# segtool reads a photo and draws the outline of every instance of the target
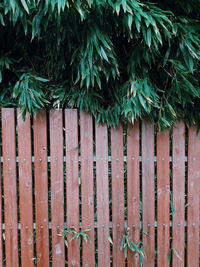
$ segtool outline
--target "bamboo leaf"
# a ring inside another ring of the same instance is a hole
[[[28,4],[27,6],[26,0],[20,0],[24,8],[29,15],[29,11]]]

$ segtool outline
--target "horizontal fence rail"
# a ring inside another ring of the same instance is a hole
[[[141,266],[186,266],[199,267],[200,233],[200,137],[194,127],[186,128],[183,122],[177,122],[172,129],[158,134],[155,128],[145,120],[137,122],[133,125],[120,125],[115,128],[97,124],[92,116],[85,111],[79,112],[74,109],[43,111],[38,112],[36,118],[31,118],[27,114],[26,121],[22,120],[20,111],[12,108],[1,108],[1,145],[0,164],[1,168],[0,199],[0,266],[14,267],[47,266],[93,266],[106,267]]]

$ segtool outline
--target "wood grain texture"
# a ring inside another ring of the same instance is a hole
[[[94,193],[93,160],[93,125],[92,116],[84,111],[80,113],[80,126],[81,148],[81,182],[82,214],[82,225],[83,229],[91,229],[87,232],[90,237],[90,242],[83,242],[83,266],[95,266],[95,257],[94,234]]]
[[[58,234],[62,234],[62,230],[64,227],[64,188],[63,165],[63,125],[62,110],[51,110],[50,113],[50,144],[51,166],[51,211],[52,233],[52,262],[53,266],[65,267],[65,252],[63,238]]]
[[[42,110],[37,112],[37,116],[34,120],[34,153],[35,161],[34,159],[35,175],[35,195],[36,217],[36,239],[37,267],[49,267],[49,229],[48,206],[48,180],[47,157],[47,126],[46,111]]]
[[[184,223],[185,219],[185,126],[183,122],[177,122],[173,128],[173,141],[172,148],[173,146],[172,163],[172,170],[173,183],[172,187],[173,197],[173,203],[175,211],[172,218],[173,219],[172,238],[172,246],[177,252],[181,259],[181,261],[177,256],[173,255],[173,266],[181,267],[186,265],[185,264],[185,227]]]
[[[144,248],[146,255],[144,262],[145,267],[150,267],[154,266],[155,260],[155,229],[154,225],[155,221],[155,189],[154,166],[154,127],[145,121],[143,121],[142,124],[142,205],[143,209],[142,213],[143,223],[143,231],[147,233],[143,235],[143,240]]]
[[[139,128],[139,120],[133,125],[129,124],[127,128],[127,200],[128,222],[128,226],[130,234],[130,238],[135,242],[139,242],[140,238],[140,174],[139,151],[139,133],[140,135]],[[135,267],[139,266],[139,257],[138,253],[134,253],[129,251],[128,258],[128,267]]]
[[[163,266],[161,267],[169,266],[168,257],[170,246],[170,213],[169,209],[170,199],[170,181],[169,146],[169,132],[167,129],[166,132],[161,132],[157,133],[157,244],[158,262],[158,266]]]
[[[2,145],[4,161],[3,162],[4,191],[4,204],[5,212],[4,210],[5,220],[5,240],[6,246],[5,244],[6,260],[6,266],[13,267],[19,267],[18,252],[18,229],[17,206],[17,187],[16,164],[16,147],[15,116],[15,110],[11,108],[2,108]]]
[[[121,125],[116,128],[111,128],[111,154],[112,160],[111,164],[112,170],[112,214],[113,236],[113,266],[120,267],[125,266],[125,260],[123,251],[120,250],[121,240],[122,242],[122,237],[124,233],[124,181],[123,158],[123,129]]]
[[[78,117],[77,110],[65,110],[65,126],[66,148],[66,184],[67,206],[67,223],[68,227],[75,227],[79,231],[80,224],[79,211],[79,184],[78,161]],[[80,266],[80,249],[77,240],[74,240],[69,243],[68,250],[68,262],[69,266]]]
[[[97,194],[97,208],[98,236],[97,241],[98,239],[98,266],[110,266],[110,244],[107,238],[110,236],[109,227],[109,192],[108,169],[108,137],[107,126],[97,125],[96,123],[96,172]]]
[[[31,124],[29,115],[26,116],[26,120],[23,122],[22,115],[18,109],[17,117],[18,125],[17,124],[18,134],[18,147],[19,169],[19,186],[20,212],[21,236],[21,261],[22,267],[30,266],[34,266],[33,258],[34,256],[34,252],[33,229],[33,204],[32,189],[33,191],[32,184],[32,159],[31,136]]]
[[[188,224],[187,231],[187,266],[194,267],[198,266],[199,252],[199,241],[200,243],[199,234],[199,225],[200,221],[199,217],[200,205],[199,206],[200,198],[200,155],[199,150],[200,152],[200,135],[197,135],[195,127],[190,127],[188,134],[188,190],[187,195],[188,199],[187,216],[187,226]]]

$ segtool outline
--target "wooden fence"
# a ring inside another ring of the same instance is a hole
[[[21,266],[25,267],[34,266],[42,267],[83,266],[115,267],[132,266],[139,266],[139,254],[128,251],[128,259],[125,259],[124,252],[120,247],[124,233],[129,231],[130,237],[135,243],[142,240],[145,253],[144,266],[181,266],[195,267],[199,266],[200,166],[200,136],[197,137],[195,128],[186,129],[183,122],[177,123],[172,130],[161,133],[155,134],[153,126],[144,121],[131,125],[112,128],[97,125],[91,116],[85,112],[78,113],[77,110],[43,111],[38,112],[36,119],[27,118],[23,121],[19,111],[9,108],[4,108],[1,112],[1,132],[2,144],[1,167],[2,171],[0,187],[0,266],[14,267]],[[79,245],[77,238],[68,243],[68,247],[64,244],[63,228],[68,229],[76,229],[77,233],[86,231],[91,240],[86,243],[83,239]]]

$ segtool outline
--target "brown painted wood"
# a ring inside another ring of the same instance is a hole
[[[187,232],[187,266],[194,267],[198,266],[199,254],[199,241],[200,243],[199,233],[200,213],[199,215],[200,207],[199,201],[200,199],[200,142],[200,135],[197,136],[195,127],[189,127],[188,146],[188,190],[187,194],[188,200],[187,198],[188,203],[187,212],[187,225],[188,223]]]
[[[107,238],[110,236],[109,227],[109,193],[108,170],[108,137],[107,126],[97,125],[96,123],[96,172],[97,194],[97,210],[98,232],[98,266],[110,266],[110,244]]]
[[[20,212],[21,246],[21,263],[22,267],[30,266],[34,266],[33,257],[34,259],[34,252],[33,229],[33,213],[32,182],[32,160],[31,137],[31,130],[30,117],[28,114],[25,121],[23,121],[22,116],[18,109],[17,115],[17,119],[18,125],[17,124],[18,134],[18,148],[19,170],[19,190],[20,196],[19,194],[20,204]]]
[[[128,222],[128,226],[130,234],[130,238],[137,243],[140,239],[140,186],[139,153],[139,120],[134,125],[128,124],[127,131],[127,200]],[[128,267],[133,267],[139,266],[139,257],[138,253],[134,253],[129,251],[128,258]]]
[[[4,209],[5,221],[5,240],[6,246],[5,244],[6,256],[6,266],[12,267],[16,267],[19,265],[18,254],[18,230],[17,207],[17,190],[16,161],[16,145],[15,136],[16,138],[15,131],[15,113],[14,109],[10,108],[2,108],[2,137],[3,159],[4,157],[3,166],[4,188],[4,205],[5,211]]]
[[[75,227],[78,232],[80,226],[79,219],[79,184],[78,161],[78,115],[76,110],[70,109],[72,110],[65,110],[65,123],[66,145],[66,168],[67,172],[66,177],[66,184],[67,206],[67,223],[68,227]],[[80,250],[79,245],[76,239],[68,243],[68,262],[69,266],[80,266]]]
[[[173,142],[172,146],[173,150],[172,161],[172,168],[173,174],[172,172],[173,182],[172,188],[173,196],[173,204],[175,209],[175,213],[172,218],[173,223],[172,240],[172,247],[177,251],[179,256],[181,260],[173,254],[173,266],[181,267],[185,265],[184,259],[185,257],[184,253],[185,247],[185,228],[184,224],[185,218],[185,126],[183,122],[177,122],[173,128]]]
[[[146,255],[144,262],[145,267],[153,267],[155,263],[155,230],[154,226],[155,220],[155,194],[154,189],[155,191],[154,170],[154,129],[152,125],[145,121],[143,121],[142,124],[142,204],[143,210],[142,214],[143,222],[143,231],[148,234],[143,234],[143,240],[144,248]]]
[[[2,193],[3,185],[2,187],[3,183],[3,178],[2,169],[2,165],[0,162],[0,266],[3,266],[3,261],[4,255],[3,251],[4,247],[3,240],[3,231],[2,227],[3,221],[3,203],[2,199],[3,195]],[[0,148],[0,156],[2,156],[2,148]]]
[[[170,174],[169,167],[170,169],[169,158],[169,132],[167,129],[166,132],[159,132],[157,135],[157,244],[158,266],[164,267],[169,265],[168,259],[168,255],[170,247],[170,213],[169,209],[170,197]]]
[[[124,252],[120,250],[121,240],[122,242],[122,237],[124,233],[124,186],[123,153],[123,129],[121,125],[116,128],[111,128],[111,154],[112,160],[111,164],[112,168],[112,214],[113,236],[113,266],[120,267],[125,266]]]
[[[68,251],[68,260],[64,253],[65,248],[61,237],[57,235],[64,226],[63,143],[63,123],[61,111],[51,111],[50,117],[51,187],[52,266],[65,266],[67,261],[68,266],[95,266],[94,217],[93,137],[94,132],[92,117],[85,112],[81,113],[80,127],[81,131],[81,177],[79,177],[78,140],[78,116],[76,110],[65,110],[66,164],[67,173],[66,177],[67,211],[67,227],[75,227],[79,232],[81,219],[84,230],[90,227],[91,242],[83,243],[83,262],[80,261],[80,249],[77,240],[70,241]],[[2,264],[2,238],[0,242],[0,266],[19,267],[19,256],[21,256],[20,266],[34,266],[33,235],[32,162],[31,125],[29,115],[24,122],[18,110],[17,123],[18,138],[15,132],[15,109],[2,109],[2,144],[3,166],[3,197],[0,190],[0,212],[2,207],[2,199],[4,199],[3,215],[5,219],[5,243],[6,261]],[[195,267],[199,265],[199,226],[200,172],[199,168],[200,156],[200,136],[196,134],[196,129],[192,127],[189,130],[188,155],[188,181],[185,180],[185,128],[183,122],[177,122],[173,129],[172,164],[172,190],[175,213],[172,219],[172,242],[171,247],[177,251],[182,260],[174,255],[172,266],[190,266]],[[142,125],[142,173],[143,231],[149,233],[142,235],[146,256],[144,266],[155,266],[155,228],[157,230],[158,266],[168,266],[167,257],[169,249],[169,138],[169,132],[157,134],[157,207],[155,207],[154,146],[154,127],[143,120]],[[34,121],[34,165],[36,221],[36,265],[40,267],[49,266],[49,258],[50,252],[49,243],[48,192],[47,149],[47,138],[46,115],[45,111],[40,111]],[[98,266],[110,266],[110,246],[108,241],[109,231],[108,148],[108,137],[107,126],[96,126],[96,175],[97,197],[97,226]],[[121,126],[111,130],[112,201],[113,240],[114,241],[112,266],[125,266],[124,252],[120,250],[121,239],[124,233],[124,182],[123,131]],[[136,242],[140,239],[139,230],[140,194],[139,123],[137,122],[134,126],[128,125],[127,134],[127,205],[128,225],[131,239]],[[128,266],[139,266],[137,254],[128,253]],[[79,191],[80,181],[81,185],[82,217],[79,216],[80,205],[79,200]],[[19,188],[17,188],[16,159],[19,163]],[[18,222],[17,215],[17,192],[19,192],[19,207],[20,217]],[[185,244],[185,227],[187,227],[186,243],[186,255],[184,256]],[[18,160],[16,156],[16,136],[18,140]],[[187,203],[185,203],[185,183],[187,183]],[[19,230],[20,234],[21,250],[18,250]],[[155,226],[155,211],[157,211],[157,228]],[[187,226],[184,221],[187,205]],[[0,226],[4,227],[2,218],[0,213]],[[2,236],[2,228],[0,228],[0,236]]]
[[[59,235],[61,234],[64,227],[64,194],[63,159],[63,129],[62,110],[50,110],[50,144],[51,166],[51,211],[52,233],[52,265],[56,267],[56,266],[63,267],[65,266],[65,255],[63,238]]]
[[[95,257],[94,234],[94,195],[93,160],[93,125],[92,116],[88,113],[84,111],[80,113],[80,125],[81,147],[81,182],[82,214],[82,225],[83,229],[91,229],[88,233],[91,240],[88,242],[83,242],[83,256],[82,254],[83,262],[83,266],[95,266]]]
[[[37,116],[34,120],[34,153],[35,161],[34,159],[35,175],[35,195],[36,217],[36,239],[37,267],[45,267],[49,266],[49,239],[48,204],[48,181],[47,158],[47,125],[46,114],[45,110],[37,111]]]

